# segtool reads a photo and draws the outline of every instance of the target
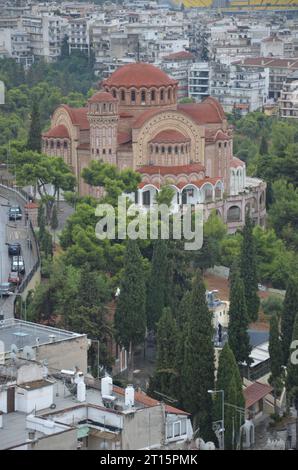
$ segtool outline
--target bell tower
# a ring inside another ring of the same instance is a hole
[[[117,163],[117,141],[118,115],[118,101],[109,93],[99,91],[88,100],[88,110],[87,115],[90,125],[90,144],[91,160],[101,160],[108,163],[116,165]]]

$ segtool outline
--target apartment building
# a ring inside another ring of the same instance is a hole
[[[282,88],[279,101],[278,103],[279,107],[279,113],[280,117],[285,118],[294,119],[298,119],[298,71],[296,71],[287,78]]]
[[[269,75],[267,70],[260,71],[253,68],[244,68],[240,66],[228,66],[224,64],[215,63],[212,68],[211,91],[211,95],[218,99],[227,113],[236,112],[241,115],[258,110],[262,109],[267,100],[269,85]]]
[[[189,69],[188,88],[188,95],[193,98],[198,102],[202,101],[205,98],[210,95],[210,67],[208,62],[196,62],[191,65]]]

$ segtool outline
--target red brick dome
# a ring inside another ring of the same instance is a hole
[[[164,72],[158,68],[150,64],[138,62],[140,63],[134,63],[122,66],[115,71],[111,76],[102,83],[103,86],[112,87],[123,87],[127,88],[134,87],[138,88],[145,87],[158,87],[176,85],[177,81],[172,79]]]
[[[110,93],[102,91],[100,91],[96,93],[88,100],[90,102],[88,103],[105,102],[110,102],[117,101]]]

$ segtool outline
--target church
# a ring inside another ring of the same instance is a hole
[[[80,176],[83,169],[88,166],[91,160],[100,160],[114,164],[120,169],[131,168],[140,173],[142,180],[135,195],[135,203],[145,208],[154,203],[155,195],[163,185],[170,185],[175,191],[172,206],[174,211],[179,209],[183,203],[194,204],[203,203],[206,219],[213,209],[227,225],[231,234],[244,225],[245,213],[249,211],[254,222],[263,226],[266,218],[266,183],[259,179],[246,176],[245,162],[233,156],[233,129],[228,123],[221,105],[215,98],[208,97],[199,103],[177,103],[178,82],[153,65],[144,63],[134,63],[122,66],[101,83],[101,89],[92,96],[84,108],[73,108],[62,104],[53,113],[50,130],[42,135],[42,147],[45,154],[52,156],[60,156],[70,166],[78,180],[78,190],[80,195],[90,194],[100,197],[100,189],[92,188],[86,184]]]

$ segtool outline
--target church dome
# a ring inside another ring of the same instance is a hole
[[[134,63],[122,66],[115,71],[108,79],[104,80],[103,86],[112,87],[121,87],[128,88],[133,87],[137,88],[146,87],[164,87],[176,85],[177,81],[172,79],[164,72],[158,68],[150,64],[138,62],[140,63]]]
[[[115,99],[110,93],[102,91],[100,91],[96,93],[88,100],[90,104],[91,103],[96,103],[107,102],[111,102],[116,101],[116,97]]]

